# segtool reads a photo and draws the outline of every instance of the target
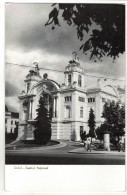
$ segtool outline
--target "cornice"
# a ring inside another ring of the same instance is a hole
[[[23,95],[19,95],[18,97],[19,99],[23,99],[33,97],[37,96],[34,94],[25,94]]]

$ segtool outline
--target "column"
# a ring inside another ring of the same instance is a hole
[[[57,118],[60,117],[60,111],[59,113],[60,109],[60,93],[58,93],[57,100]]]
[[[55,97],[53,97],[53,117],[55,117]]]
[[[33,101],[31,99],[31,120],[32,118],[32,111]]]
[[[55,117],[57,117],[57,98],[59,97],[55,96]]]
[[[35,103],[33,99],[32,106],[32,117],[34,120],[35,116],[35,109],[34,111]]]
[[[33,101],[30,101],[29,104],[29,119],[32,119],[32,107]]]
[[[29,103],[29,119],[31,119],[31,100]]]

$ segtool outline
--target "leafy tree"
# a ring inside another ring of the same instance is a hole
[[[102,124],[98,127],[97,127],[95,131],[96,133],[97,139],[101,140],[102,141],[104,137],[104,133],[107,129],[107,125],[104,123]]]
[[[37,110],[36,110],[37,112],[37,116],[35,120],[35,126],[34,135],[35,143],[38,144],[45,144],[50,140],[51,136],[51,118],[46,107],[46,103],[44,98],[42,97],[40,97],[39,104],[39,106]]]
[[[89,128],[89,137],[91,137],[91,141],[92,143],[92,138],[96,137],[95,136],[95,125],[96,125],[94,112],[92,108],[91,107],[89,114],[88,124]]]
[[[14,130],[14,138],[16,139],[18,135],[18,123],[20,122],[16,122],[16,126]]]
[[[114,101],[110,102],[106,102],[104,105],[104,109],[102,115],[102,116],[105,120],[104,123],[106,126],[106,130],[111,132],[111,136],[117,137],[118,139],[118,143],[119,141],[119,137],[124,135],[125,133],[124,129],[125,127],[125,107],[124,105],[120,105],[120,103],[119,102],[115,103]]]
[[[83,41],[85,33],[89,33],[90,27],[93,24],[93,28],[92,33],[88,39],[81,45],[80,50],[82,50],[87,56],[87,52],[90,51],[90,59],[94,60],[96,63],[96,60],[101,60],[102,62],[102,58],[106,55],[114,58],[119,57],[119,54],[124,52],[125,50],[125,5],[119,4],[70,4],[66,3],[68,4],[52,4],[53,8],[51,12],[49,14],[49,19],[44,26],[52,24],[52,30],[54,30],[56,25],[60,26],[59,18],[60,20],[61,16],[65,22],[69,25],[71,26],[72,25],[76,28],[77,32],[77,38],[81,41]]]
[[[81,138],[82,142],[88,138],[89,136],[90,135],[85,133],[87,132],[85,131],[81,134]]]

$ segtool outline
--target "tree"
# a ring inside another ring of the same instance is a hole
[[[96,133],[97,139],[101,140],[102,141],[104,137],[104,133],[107,129],[107,125],[105,123],[103,124],[102,124],[98,127],[97,127],[95,131]]]
[[[35,126],[34,135],[35,143],[38,144],[45,144],[50,140],[51,136],[51,118],[46,107],[46,103],[44,98],[42,97],[40,97],[39,104],[39,106],[37,110],[36,110],[37,112],[37,116],[35,120]]]
[[[72,25],[76,28],[77,32],[77,38],[81,41],[83,41],[85,33],[89,34],[90,26],[93,25],[93,28],[91,36],[81,45],[80,50],[82,50],[87,56],[87,52],[90,51],[90,59],[95,61],[98,60],[102,61],[102,58],[106,55],[114,58],[119,57],[119,54],[124,52],[125,50],[125,5],[119,4],[70,4],[66,3],[68,4],[52,4],[53,8],[51,12],[49,14],[49,19],[44,26],[52,24],[52,30],[54,30],[56,25],[60,26],[59,18],[60,20],[61,16],[65,22],[69,25],[71,26]]]
[[[18,135],[18,126],[19,122],[16,122],[16,126],[14,130],[14,138],[16,139]]]
[[[104,110],[103,111],[102,116],[105,120],[104,123],[106,126],[106,130],[111,132],[111,136],[119,138],[118,139],[118,143],[119,141],[120,136],[124,136],[125,132],[124,130],[125,126],[125,106],[120,104],[120,102],[116,102],[116,104],[113,100],[112,102],[105,102],[104,106]]]
[[[91,141],[92,143],[92,138],[96,137],[95,136],[95,125],[96,125],[95,121],[95,117],[93,109],[91,107],[89,114],[88,124],[89,128],[89,137],[91,137]]]
[[[81,138],[82,142],[86,140],[89,136],[90,135],[85,133],[87,132],[85,131],[81,134]]]

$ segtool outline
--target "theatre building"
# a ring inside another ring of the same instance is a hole
[[[65,78],[61,86],[55,81],[50,79],[46,73],[41,77],[39,70],[38,64],[35,63],[35,70],[30,70],[24,81],[26,86],[26,90],[21,93],[19,97],[20,106],[19,121],[19,126],[18,139],[23,140],[34,139],[33,135],[34,127],[34,120],[36,117],[36,110],[38,106],[39,102],[40,96],[43,96],[48,101],[47,107],[48,109],[52,108],[53,112],[52,123],[52,135],[51,139],[56,139],[75,140],[79,142],[81,133],[84,131],[89,132],[87,121],[88,121],[89,113],[91,107],[94,111],[96,122],[96,126],[100,125],[103,119],[101,117],[102,112],[105,101],[118,101],[121,97],[118,92],[117,88],[108,83],[106,80],[99,80],[91,86],[86,86],[85,81],[85,71],[81,66],[77,57],[77,56],[68,62],[70,63],[65,67],[64,78]]]

